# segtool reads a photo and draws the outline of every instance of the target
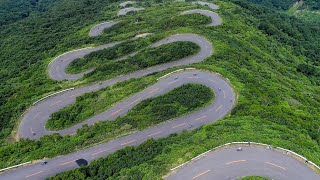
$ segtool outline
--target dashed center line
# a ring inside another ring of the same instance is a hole
[[[60,164],[61,166],[69,164],[73,162],[75,162],[75,160],[73,160]]]
[[[178,82],[176,81],[171,81],[173,82],[169,82],[168,85],[172,84],[173,83]]]
[[[172,128],[176,128],[184,125],[187,123],[183,123],[172,127]]]
[[[40,114],[42,113],[40,112],[39,112],[34,116],[33,120]]]
[[[51,104],[50,106],[53,106],[61,102],[63,100],[58,100],[60,101],[57,101]]]
[[[225,164],[227,165],[236,163],[245,162],[246,162],[246,160],[238,160],[236,161],[232,161]]]
[[[200,117],[194,120],[196,120],[197,121],[202,119],[208,116],[203,116],[201,117]]]
[[[224,92],[223,90],[223,94],[224,100],[226,97],[225,90]]]
[[[138,99],[130,103],[129,105],[131,105],[135,103],[140,100],[142,99],[140,98],[138,98]]]
[[[108,150],[110,149],[106,149],[104,150],[103,150],[96,152],[90,155],[92,155],[93,156],[97,154],[99,154]]]
[[[264,162],[267,164],[277,167],[281,169],[285,170],[287,169],[283,167],[269,162]]]
[[[121,111],[123,109],[120,109],[116,111],[111,114],[113,116]]]
[[[195,77],[191,76],[193,77],[188,77],[186,78],[193,79],[197,79],[199,77]]]
[[[131,141],[121,144],[123,146],[131,143],[137,141],[135,140],[131,140]]]
[[[221,104],[216,110],[216,113],[222,106]]]
[[[43,172],[45,171],[40,171],[38,172],[37,172],[33,174],[25,176],[25,178],[28,178],[34,176]]]
[[[157,88],[153,90],[149,93],[151,94],[159,90],[159,88]]]
[[[206,174],[207,173],[211,171],[209,170],[207,170],[193,177],[192,179],[195,179]]]
[[[163,131],[161,131],[151,134],[147,135],[150,136],[148,137],[156,135],[162,132]]]

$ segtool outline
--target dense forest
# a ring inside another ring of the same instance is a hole
[[[32,160],[69,153],[101,141],[107,141],[118,135],[131,132],[187,113],[203,106],[208,102],[204,95],[214,96],[207,89],[198,85],[188,85],[157,98],[144,101],[133,109],[128,115],[113,122],[102,122],[92,126],[85,126],[74,136],[63,137],[56,134],[43,137],[38,141],[23,139],[15,143],[12,139],[21,116],[33,102],[50,93],[70,87],[84,85],[88,83],[107,79],[123,73],[172,60],[197,52],[198,48],[186,43],[173,44],[143,51],[130,59],[136,69],[116,69],[113,74],[106,70],[110,67],[121,67],[121,62],[109,63],[110,59],[120,57],[135,50],[144,48],[160,39],[172,34],[181,33],[196,33],[205,37],[213,43],[215,52],[212,56],[203,62],[189,66],[222,74],[229,79],[239,95],[239,101],[229,117],[190,132],[185,132],[157,140],[150,140],[137,147],[129,147],[93,162],[88,166],[60,174],[54,179],[78,179],[108,177],[115,179],[161,178],[171,168],[205,151],[222,144],[233,141],[254,141],[271,144],[296,151],[319,165],[320,161],[320,88],[320,22],[300,19],[287,13],[296,1],[292,0],[279,1],[273,0],[230,0],[214,1],[221,7],[216,12],[223,18],[223,25],[213,28],[204,26],[210,19],[200,15],[178,16],[181,11],[196,8],[209,9],[205,7],[180,2],[164,1],[139,1],[138,5],[146,8],[145,11],[119,18],[115,17],[119,2],[115,1],[95,0],[20,0],[16,1],[0,0],[0,145],[0,168]],[[78,97],[77,102],[53,115],[54,122],[49,120],[48,127],[61,128],[71,125],[106,109],[115,103],[155,83],[155,79],[175,69],[172,69],[141,78],[127,81],[99,91]],[[92,67],[97,68],[94,72],[75,82],[58,82],[48,79],[47,66],[53,58],[69,50],[121,40],[125,40],[145,32],[155,33],[151,37],[123,44],[110,50],[93,53],[77,61],[69,67],[69,71],[76,72]],[[101,36],[93,38],[87,37],[91,27],[101,22],[110,20],[121,20],[120,24],[104,32]],[[306,0],[303,7],[312,10],[319,10],[319,0]],[[120,93],[102,103],[97,99],[113,94]],[[187,96],[194,96],[195,103],[181,101]],[[166,108],[173,109],[172,114],[161,113]],[[138,117],[128,126],[128,117]],[[148,119],[141,115],[139,111],[149,113]],[[143,121],[145,126],[139,127],[137,121]],[[168,102],[165,97],[171,97],[173,102]],[[178,92],[177,99],[170,96]],[[184,107],[177,110],[177,104]],[[201,92],[199,96],[191,92]],[[157,111],[147,111],[153,108]],[[158,58],[165,56],[169,59]]]

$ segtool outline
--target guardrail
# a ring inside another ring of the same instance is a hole
[[[320,171],[320,167],[311,161],[299,154],[295,152],[284,148],[278,147],[272,147],[272,145],[265,144],[261,143],[251,142],[230,142],[232,143],[227,143],[216,147],[201,154],[182,164],[171,169],[171,171],[175,170],[182,167],[187,164],[191,163],[191,162],[201,158],[203,156],[209,153],[218,149],[223,148],[229,146],[242,144],[249,145],[253,145],[264,146],[270,149],[278,150],[283,152],[287,154],[288,155],[293,155],[294,158],[302,160],[310,167],[315,170],[319,173]]]
[[[187,68],[183,69],[179,69],[166,74],[162,76],[157,79],[158,81],[171,75],[178,72],[183,71],[190,70],[194,70],[197,68]]]
[[[26,165],[32,163],[32,161],[28,161],[30,162],[27,162],[16,165],[2,169],[0,169],[0,172],[8,170],[14,168]]]
[[[63,92],[75,89],[74,87],[67,89],[56,92],[48,95],[40,99],[33,103],[33,105],[34,105],[43,100],[47,98],[55,95]]]

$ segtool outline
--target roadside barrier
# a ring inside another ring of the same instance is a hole
[[[201,154],[182,164],[171,169],[171,171],[173,171],[186,165],[194,161],[199,159],[209,153],[218,149],[228,147],[226,146],[239,145],[250,145],[263,146],[270,149],[271,150],[276,150],[287,154],[292,156],[296,159],[304,161],[306,164],[307,165],[319,173],[320,173],[320,167],[311,161],[308,160],[308,159],[297,153],[287,149],[279,147],[274,147],[271,145],[261,143],[251,142],[230,142],[232,143],[227,143],[216,147]]]
[[[14,168],[26,165],[31,163],[33,161],[28,161],[30,162],[27,162],[16,165],[2,169],[0,169],[0,172],[8,170]]]
[[[66,91],[72,90],[76,89],[73,87],[68,89],[67,89],[56,92],[48,95],[40,99],[33,103],[33,105],[34,105],[43,100],[47,98],[55,95]]]
[[[178,72],[183,71],[191,70],[195,70],[197,68],[187,68],[183,69],[179,69],[166,74],[162,76],[157,79],[158,81],[171,75]]]

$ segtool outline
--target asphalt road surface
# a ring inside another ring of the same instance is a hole
[[[59,131],[47,131],[44,126],[51,114],[75,102],[75,98],[85,93],[93,92],[111,85],[120,82],[133,78],[139,78],[155,72],[159,72],[177,66],[186,65],[202,61],[211,56],[213,52],[213,47],[211,43],[201,36],[193,34],[176,34],[162,40],[152,45],[151,48],[178,41],[190,41],[200,46],[200,50],[197,54],[183,58],[173,62],[159,65],[114,78],[103,82],[72,90],[44,100],[33,107],[25,114],[19,126],[18,133],[19,137],[23,138],[38,139],[46,134],[59,133],[63,135],[72,134],[85,123],[91,125],[96,122],[106,120],[113,120],[117,117],[125,115],[130,109],[146,98],[156,97],[184,84],[191,83],[195,83],[202,84],[212,89],[215,93],[215,99],[211,104],[200,110],[185,116],[177,118],[129,135],[79,151],[65,155],[50,159],[46,165],[42,165],[39,163],[19,168],[0,174],[0,179],[8,179],[12,180],[19,179],[43,179],[61,172],[73,169],[78,167],[77,159],[84,159],[89,162],[98,158],[103,157],[127,146],[136,146],[151,138],[157,139],[174,133],[178,133],[184,130],[191,130],[216,121],[226,116],[232,109],[236,100],[236,96],[232,88],[228,82],[217,74],[196,70],[183,71],[172,75],[159,81],[155,84],[123,101],[116,104],[108,110],[72,127]],[[262,150],[257,148],[249,149],[249,148],[242,152],[236,152],[234,150],[223,150],[210,155],[217,159],[206,161],[207,160],[199,161],[190,166],[188,170],[183,169],[176,174],[168,178],[201,178],[206,177],[210,179],[217,177],[222,179],[235,177],[244,174],[246,168],[248,172],[256,174],[262,171],[257,166],[248,163],[260,162],[258,164],[266,161],[270,163],[264,164],[269,171],[270,175],[277,177],[277,171],[271,171],[272,168],[289,169],[292,173],[291,169],[301,168],[300,174],[306,174],[306,177],[317,177],[304,167],[300,167],[296,163],[279,156],[273,152],[259,152]],[[65,73],[65,68],[74,60],[92,52],[102,49],[111,47],[122,42],[115,42],[109,44],[77,50],[65,53],[52,61],[49,66],[49,73],[51,78],[55,80],[75,80],[82,77],[86,72],[79,74],[69,74]],[[221,24],[221,19],[217,18],[216,14],[209,14],[213,21],[210,26]],[[222,168],[222,166],[228,165],[232,166],[237,164],[244,167],[240,168]],[[198,10],[186,12],[189,13],[203,13],[207,15],[208,11]],[[289,165],[280,163],[281,158],[291,163]],[[291,175],[286,175],[280,177],[295,177]],[[218,174],[211,174],[214,172]]]
[[[187,180],[191,179],[204,180],[210,180],[214,179],[221,180],[234,180],[240,177],[254,175],[266,177],[276,180],[319,180],[320,176],[302,162],[299,161],[287,155],[280,152],[261,147],[245,146],[242,151],[236,151],[238,146],[231,146],[233,147],[225,148],[211,152],[207,155],[196,161],[183,167],[175,173],[164,179],[171,180]]]
[[[69,128],[59,131],[50,131],[45,128],[45,122],[49,119],[51,114],[75,102],[76,98],[77,97],[85,93],[93,92],[111,85],[120,82],[133,78],[138,78],[155,72],[159,72],[172,67],[190,64],[202,61],[213,54],[213,49],[212,44],[204,38],[200,36],[192,34],[177,34],[159,41],[152,45],[151,48],[163,45],[164,44],[180,41],[190,41],[200,46],[200,51],[196,54],[183,58],[179,60],[155,66],[129,74],[121,76],[105,81],[88,86],[72,90],[49,98],[33,106],[23,117],[18,129],[18,137],[23,138],[38,139],[43,136],[48,134],[59,133],[63,135],[71,134],[75,133],[77,129],[81,128],[85,124],[93,125],[96,122],[108,119],[111,120],[116,118],[117,116],[112,117],[106,116],[116,109],[123,108],[123,111],[117,113],[118,116],[123,114],[139,102],[148,97],[145,97],[141,99],[134,104],[125,108],[124,105],[116,105],[112,108],[102,113],[92,117],[85,121]],[[61,56],[50,64],[50,68],[54,71],[49,70],[54,77],[61,77],[61,79],[68,79],[71,75],[64,73],[64,68],[73,60],[69,56]],[[74,51],[72,54],[76,52],[81,52],[74,55],[79,57],[79,53],[82,57],[87,52],[85,48],[84,53],[80,51]],[[55,71],[56,67],[60,67],[59,71]],[[160,88],[161,89],[165,88],[163,84]],[[174,83],[170,86],[166,85],[168,87],[173,87]],[[63,57],[67,58],[62,60],[58,59],[63,58]],[[139,94],[143,94],[146,92],[142,92]]]
[[[115,25],[119,23],[120,22],[103,22],[103,23],[96,25],[90,29],[89,36],[92,37],[98,36],[102,34],[104,29],[106,29],[110,28]]]
[[[118,11],[117,16],[123,16],[131,12],[135,12],[140,11],[146,9],[144,8],[139,8],[131,7],[127,7],[129,8],[125,8]]]

